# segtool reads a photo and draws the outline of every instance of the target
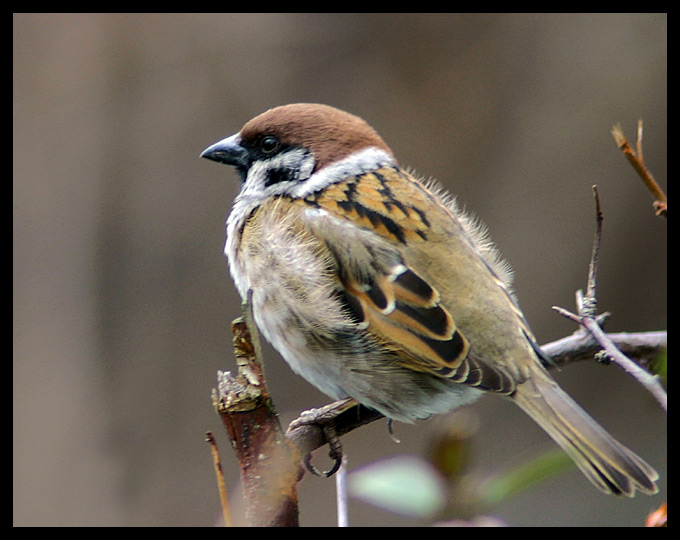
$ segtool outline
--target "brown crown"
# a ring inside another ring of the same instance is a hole
[[[301,103],[281,106],[268,110],[246,123],[240,132],[243,142],[254,142],[267,135],[276,136],[283,144],[307,148],[314,154],[316,162],[315,171],[320,169],[359,150],[370,147],[375,147],[393,155],[390,149],[374,129],[359,117],[326,105]]]

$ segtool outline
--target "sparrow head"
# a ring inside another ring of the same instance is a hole
[[[263,199],[268,196],[285,194],[295,197],[301,197],[352,174],[358,174],[395,162],[392,152],[375,130],[359,117],[326,105],[301,103],[281,106],[269,110],[247,122],[239,132],[214,144],[201,153],[201,157],[234,166],[242,178],[242,193],[247,192],[252,196],[257,195]]]

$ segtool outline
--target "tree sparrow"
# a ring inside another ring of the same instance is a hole
[[[452,410],[490,391],[513,400],[563,448],[589,480],[602,492],[633,496],[636,490],[649,494],[656,493],[658,473],[641,458],[611,437],[558,386],[544,367],[549,361],[540,349],[510,289],[511,274],[480,225],[457,208],[453,198],[431,182],[423,182],[401,167],[379,134],[359,117],[320,104],[292,104],[272,109],[247,122],[240,132],[207,148],[201,156],[237,168],[243,183],[227,221],[226,257],[237,289],[244,300],[252,289],[252,307],[259,330],[296,372],[333,399],[350,397],[392,419],[409,422]]]

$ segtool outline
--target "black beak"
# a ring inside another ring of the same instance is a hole
[[[248,149],[241,145],[241,139],[239,134],[235,134],[216,143],[205,149],[199,156],[218,162],[236,167],[240,174],[245,178],[252,161]]]

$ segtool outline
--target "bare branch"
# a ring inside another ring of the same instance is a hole
[[[620,125],[615,125],[611,132],[617,144],[626,157],[643,181],[645,185],[655,199],[654,206],[657,214],[667,219],[667,197],[663,191],[654,179],[651,173],[644,164],[642,150],[642,121],[638,121],[637,140],[637,153],[633,150],[624,134]]]
[[[253,320],[250,302],[245,302],[244,316],[233,322],[234,344],[238,367],[237,377],[233,377],[230,373],[218,372],[218,388],[213,393],[213,403],[224,424],[238,457],[244,494],[247,501],[247,519],[252,526],[298,526],[298,514],[297,484],[302,474],[299,454],[283,433],[275,410],[267,391],[260,356],[259,337]]]
[[[593,337],[597,341],[608,358],[637,380],[641,384],[656,398],[666,413],[667,411],[667,395],[657,377],[646,371],[621,352],[602,329],[597,319],[596,311],[597,303],[596,294],[597,272],[603,219],[599,197],[596,186],[593,186],[596,206],[596,225],[593,246],[589,268],[587,290],[585,298],[580,290],[576,292],[577,315],[559,307],[552,307],[562,315],[583,326]]]
[[[579,312],[590,317],[595,317],[597,312],[597,301],[596,294],[597,276],[600,246],[601,244],[602,226],[603,218],[597,186],[593,185],[592,187],[596,208],[596,226],[594,236],[593,245],[589,267],[587,286],[585,298],[577,300],[579,307]]]
[[[607,356],[626,372],[632,376],[650,392],[657,400],[665,412],[667,412],[667,394],[661,385],[658,377],[650,373],[643,369],[620,351],[609,338],[592,317],[584,317],[582,324],[595,338],[602,347]]]
[[[667,331],[657,332],[627,333],[608,333],[607,338],[622,352],[632,359],[643,368],[647,367],[651,361],[655,360],[661,352],[667,349]],[[544,345],[540,349],[558,366],[581,361],[592,361],[593,357],[601,350],[601,346],[590,333],[583,330],[579,330],[569,336]]]
[[[210,432],[206,432],[206,440],[209,444],[211,448],[211,452],[217,480],[218,488],[223,515],[224,522],[226,527],[231,527],[232,523],[228,498],[224,476],[219,452],[214,435]]]

